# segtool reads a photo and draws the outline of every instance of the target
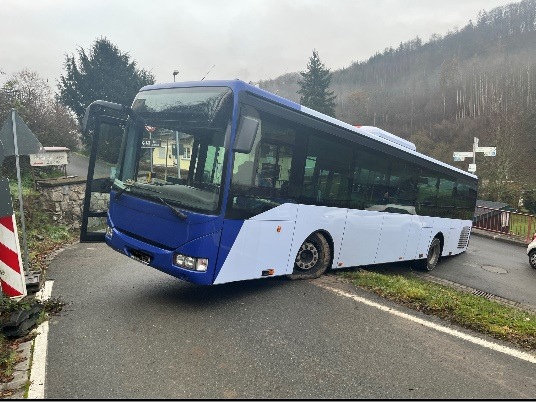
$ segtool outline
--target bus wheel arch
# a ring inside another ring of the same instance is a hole
[[[432,271],[436,267],[439,260],[442,254],[443,249],[444,245],[444,236],[440,231],[432,240],[430,244],[428,249],[426,258],[417,261],[417,267],[422,270],[427,271]]]
[[[322,231],[316,231],[307,237],[303,242],[298,251],[294,261],[293,273],[287,276],[291,280],[305,279],[312,279],[317,278],[324,274],[331,265],[333,256],[333,242],[329,233]]]

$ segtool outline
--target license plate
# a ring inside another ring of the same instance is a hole
[[[151,261],[151,259],[150,255],[141,252],[136,250],[129,250],[129,257],[145,265],[149,265]]]

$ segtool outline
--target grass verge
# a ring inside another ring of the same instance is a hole
[[[485,298],[421,279],[411,274],[407,276],[386,274],[362,270],[345,272],[339,274],[357,286],[373,292],[381,296],[415,310],[442,318],[460,326],[486,334],[495,338],[508,341],[526,349],[536,350],[536,315]]]

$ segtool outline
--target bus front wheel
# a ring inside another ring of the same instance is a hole
[[[430,245],[426,259],[418,261],[418,267],[425,271],[432,271],[436,266],[438,262],[441,255],[441,241],[437,237],[432,240]]]
[[[320,277],[327,269],[331,260],[331,250],[328,242],[322,234],[318,233],[314,233],[305,240],[301,246],[296,256],[293,273],[287,277],[291,279],[311,279]]]

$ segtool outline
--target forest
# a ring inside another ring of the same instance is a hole
[[[497,147],[497,157],[489,157],[477,152],[476,160],[480,199],[503,201],[517,208],[524,199],[528,205],[535,197],[536,180],[531,167],[532,157],[536,150],[536,0],[526,0],[487,11],[483,10],[463,28],[456,28],[443,35],[433,34],[427,43],[418,37],[376,53],[367,60],[353,63],[348,67],[332,71],[330,88],[336,95],[336,117],[353,125],[374,125],[416,143],[418,151],[465,170],[472,161],[454,162],[453,152],[471,152],[476,137],[482,147]],[[299,102],[298,81],[300,74],[296,72],[260,82],[259,87]]]

